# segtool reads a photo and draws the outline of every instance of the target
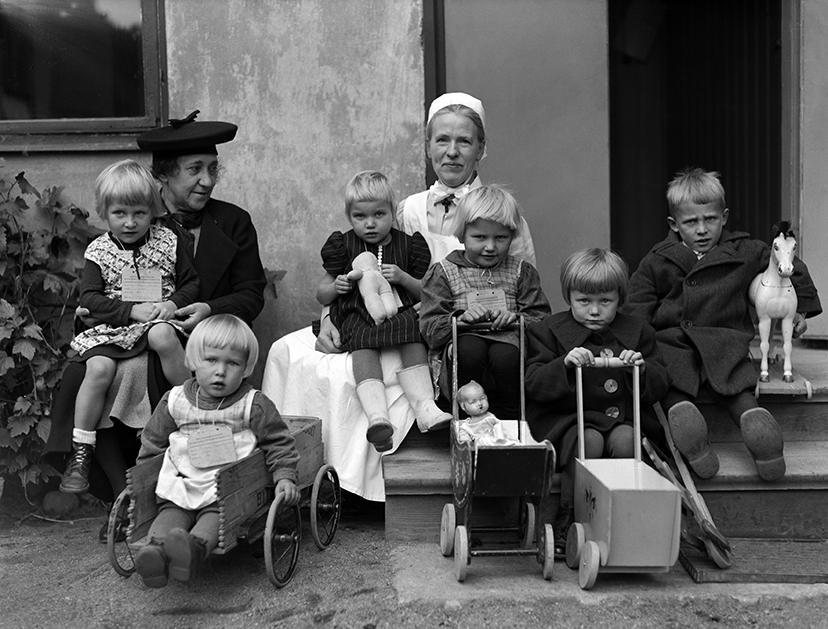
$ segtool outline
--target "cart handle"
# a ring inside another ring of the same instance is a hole
[[[617,357],[595,356],[595,363],[590,367],[597,368],[633,368],[633,397],[634,456],[636,461],[641,462],[641,438],[640,415],[640,366],[627,364]],[[579,457],[581,461],[585,461],[584,424],[583,386],[583,367],[579,365],[576,368],[576,398],[578,427]]]

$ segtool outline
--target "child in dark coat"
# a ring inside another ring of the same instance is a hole
[[[665,394],[669,384],[667,370],[658,351],[654,330],[643,320],[616,312],[626,297],[629,267],[617,254],[603,249],[594,248],[576,252],[565,261],[561,269],[561,284],[563,296],[571,310],[549,316],[527,328],[527,359],[525,377],[528,424],[535,440],[549,439],[557,450],[562,471],[561,502],[555,522],[554,543],[557,556],[565,553],[568,530],[574,519],[575,446],[577,441],[577,420],[575,368],[593,366],[596,356],[620,357],[627,364],[640,366],[642,413],[642,427],[648,418],[651,426],[657,425],[649,409]],[[584,370],[583,376],[585,433],[585,453],[588,458],[633,458],[634,452],[632,370],[620,368]]]
[[[728,218],[724,190],[717,173],[694,168],[680,172],[669,185],[667,194],[670,231],[666,239],[654,246],[631,277],[629,296],[623,312],[644,318],[655,328],[660,350],[670,370],[672,386],[663,402],[673,438],[694,471],[702,478],[710,478],[718,472],[719,462],[707,439],[707,423],[693,401],[703,388],[723,407],[740,429],[746,445],[753,457],[760,477],[769,482],[782,477],[786,471],[781,430],[770,412],[759,406],[753,394],[757,378],[755,366],[748,361],[749,345],[756,332],[749,310],[748,289],[754,277],[768,267],[769,246],[743,232],[729,232],[724,227]],[[792,279],[798,298],[798,311],[794,324],[794,337],[801,335],[807,327],[805,320],[822,312],[818,295],[804,263],[797,258]]]

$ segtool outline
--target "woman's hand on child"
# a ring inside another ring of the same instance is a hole
[[[169,320],[173,318],[175,314],[177,307],[175,303],[171,301],[166,301],[164,302],[159,302],[155,304],[158,308],[158,313],[156,317],[163,320]]]
[[[579,366],[583,367],[587,367],[595,364],[595,358],[592,352],[588,349],[581,347],[576,347],[567,354],[564,360],[564,365],[570,368]]]
[[[146,322],[154,320],[158,314],[158,308],[157,304],[151,303],[141,303],[133,305],[130,312],[130,317],[134,320],[140,322]]]
[[[212,312],[211,308],[207,303],[201,302],[197,302],[175,310],[174,315],[178,320],[184,330],[188,332],[192,330],[200,321],[210,316]]]
[[[294,482],[288,479],[280,479],[276,485],[275,491],[276,497],[281,493],[283,497],[282,506],[290,507],[298,504],[301,496],[299,489],[296,486]]]
[[[338,275],[335,280],[334,284],[337,294],[343,295],[347,294],[352,291],[354,286],[354,282],[347,277],[347,275]]]

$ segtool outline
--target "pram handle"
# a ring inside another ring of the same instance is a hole
[[[463,322],[456,318],[455,319],[458,331],[492,331],[491,326],[491,322],[485,322],[469,323]],[[516,330],[520,328],[519,320],[493,331]]]
[[[640,415],[640,366],[625,363],[618,357],[595,356],[595,364],[590,367],[605,368],[609,367],[622,368],[633,368],[633,416],[634,438],[634,455],[636,461],[641,462],[641,438]],[[579,364],[576,368],[576,398],[578,427],[579,457],[582,461],[585,460],[584,425],[583,380],[583,369]]]

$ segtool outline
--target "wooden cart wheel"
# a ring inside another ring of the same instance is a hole
[[[526,500],[524,510],[524,517],[522,523],[522,533],[521,548],[528,549],[532,547],[535,541],[536,527],[536,512],[534,504]]]
[[[280,494],[274,498],[269,509],[264,539],[264,552],[267,575],[272,584],[280,588],[287,584],[292,578],[297,564],[301,539],[301,517],[299,507],[281,508],[282,499]]]
[[[545,524],[543,528],[542,537],[542,550],[543,554],[542,567],[542,575],[545,580],[549,580],[553,579],[554,561],[555,556],[554,549],[554,534],[552,524]]]
[[[467,529],[464,525],[456,526],[454,544],[454,552],[455,576],[458,582],[463,582],[466,577],[470,559],[469,550],[469,542]]]
[[[135,571],[134,557],[126,539],[126,526],[129,521],[129,513],[130,495],[126,488],[119,495],[113,504],[108,517],[106,541],[107,539],[107,551],[110,563],[114,569],[120,576],[127,577],[131,576]]]
[[[456,523],[456,511],[453,503],[446,503],[442,511],[440,534],[440,548],[443,556],[448,557],[452,555],[454,548],[454,542]]]
[[[719,549],[714,542],[708,539],[703,539],[706,551],[711,560],[716,564],[719,569],[726,569],[731,567],[732,563],[730,556]]]
[[[597,542],[590,540],[585,543],[581,553],[579,569],[579,584],[582,589],[587,590],[592,588],[596,580],[600,564],[600,550]]]
[[[570,569],[578,569],[582,551],[585,541],[585,530],[583,524],[576,522],[571,525],[567,535],[566,554],[565,556],[566,564]]]
[[[310,504],[310,517],[312,538],[319,549],[324,551],[332,542],[340,519],[342,502],[341,497],[341,490],[338,475],[334,467],[326,464],[318,470],[313,485]]]

